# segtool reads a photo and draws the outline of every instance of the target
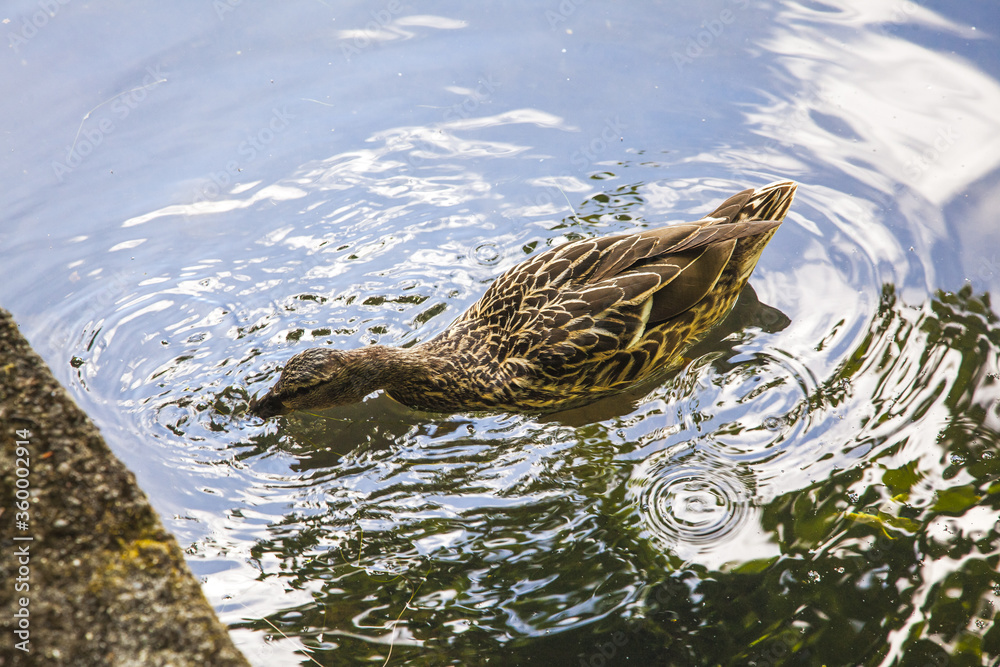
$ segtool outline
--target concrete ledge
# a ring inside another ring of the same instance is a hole
[[[92,422],[83,414],[21,335],[8,312],[0,309],[0,665],[248,665],[217,618],[189,570],[174,538],[166,532],[131,473],[112,454]]]

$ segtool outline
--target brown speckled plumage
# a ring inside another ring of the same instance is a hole
[[[318,409],[359,401],[379,388],[404,405],[432,411],[502,410],[515,411],[548,411],[581,405],[618,391],[678,364],[684,351],[726,316],[790,205],[797,185],[786,180],[734,195],[703,220],[635,233],[576,241],[540,253],[502,274],[476,303],[438,337],[409,349],[373,345],[349,352],[317,347],[290,358],[278,382],[262,398],[251,400],[250,412],[264,418],[298,409]]]

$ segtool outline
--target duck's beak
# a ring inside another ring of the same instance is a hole
[[[291,411],[269,390],[264,396],[259,399],[255,397],[251,399],[248,410],[248,414],[265,419],[287,413]]]

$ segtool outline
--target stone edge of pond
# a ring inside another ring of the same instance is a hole
[[[249,665],[208,603],[173,536],[167,532],[131,473],[112,453],[93,423],[78,407],[21,334],[10,314],[0,307],[0,665]],[[27,490],[30,500],[17,506]]]

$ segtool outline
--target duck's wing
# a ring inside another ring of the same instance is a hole
[[[779,226],[790,201],[787,190],[794,192],[794,182],[780,182],[758,190],[746,190],[731,197],[703,220],[630,234],[575,241],[544,252],[515,267],[498,278],[479,301],[457,321],[480,330],[494,343],[500,357],[533,355],[555,346],[569,345],[591,354],[626,348],[639,342],[645,331],[692,308],[711,292],[729,261],[738,240],[767,233]]]
[[[674,289],[657,300],[654,310],[658,318],[664,318],[688,308],[710,290],[731,252],[732,242],[741,237],[762,233],[780,224],[776,221],[737,220],[755,191],[747,190],[728,199],[714,212],[702,220],[636,233],[579,240],[545,251],[514,267],[499,277],[476,304],[463,314],[459,321],[485,321],[497,326],[520,310],[531,312],[568,300],[582,300],[595,309],[619,299],[630,301],[637,296],[666,282],[674,282]]]
[[[569,283],[545,292],[545,301],[539,308],[533,331],[525,329],[526,336],[542,349],[556,345],[573,347],[590,354],[628,349],[639,343],[647,330],[683,313],[703,300],[716,285],[731,256],[738,239],[768,232],[781,223],[773,221],[750,221],[741,223],[707,223],[700,227],[683,225],[686,229],[655,230],[619,240],[609,248],[601,262],[584,283]]]

